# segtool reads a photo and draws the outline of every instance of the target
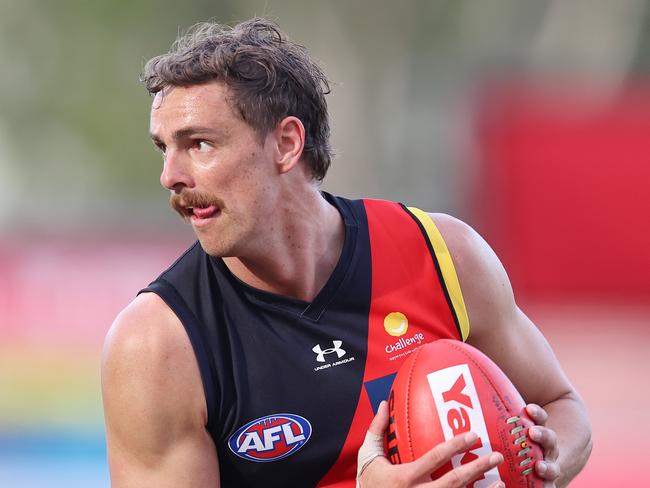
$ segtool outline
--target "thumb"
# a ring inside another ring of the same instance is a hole
[[[388,427],[389,420],[388,405],[384,399],[380,404],[377,412],[370,425],[368,430],[372,433],[379,436],[383,436],[386,431]]]
[[[382,401],[379,406],[377,413],[371,423],[364,440],[358,452],[357,461],[357,488],[360,486],[359,482],[364,471],[370,464],[378,458],[385,458],[384,447],[384,434],[387,429],[389,420],[388,407],[386,402]]]

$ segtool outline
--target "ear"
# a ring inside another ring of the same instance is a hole
[[[277,125],[274,131],[276,150],[276,163],[279,173],[287,173],[297,165],[302,155],[305,139],[305,130],[301,120],[294,116],[288,116],[281,120]]]

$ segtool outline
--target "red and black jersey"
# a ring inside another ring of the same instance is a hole
[[[346,227],[342,254],[329,280],[311,303],[254,289],[233,276],[220,258],[207,255],[197,242],[143,292],[157,293],[179,318],[187,332],[198,361],[208,409],[207,427],[217,447],[222,487],[355,487],[356,454],[380,401],[387,398],[395,373],[405,358],[423,344],[441,338],[466,339],[470,328],[450,255],[435,225],[424,212],[391,202],[372,200],[350,200],[323,194],[339,211]]]

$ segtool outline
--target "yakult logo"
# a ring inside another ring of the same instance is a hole
[[[230,438],[228,442],[229,448],[235,455],[248,460],[258,462],[267,462],[282,459],[292,454],[298,450],[309,440],[312,430],[310,422],[301,416],[293,414],[274,414],[251,421],[236,431]]]
[[[428,374],[427,377],[445,437],[448,440],[459,434],[471,431],[477,433],[479,437],[474,445],[467,452],[454,456],[451,461],[454,467],[466,464],[482,456],[492,452],[484,417],[471,373],[468,364],[462,364]],[[475,488],[483,488],[501,479],[497,468],[492,468],[482,478],[475,481],[471,486]]]

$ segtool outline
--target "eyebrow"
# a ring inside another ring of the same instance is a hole
[[[192,126],[180,129],[173,132],[171,136],[173,140],[177,141],[193,135],[200,134],[213,134],[218,131],[213,128],[197,126]],[[155,142],[163,142],[155,133],[150,133],[150,138]]]

